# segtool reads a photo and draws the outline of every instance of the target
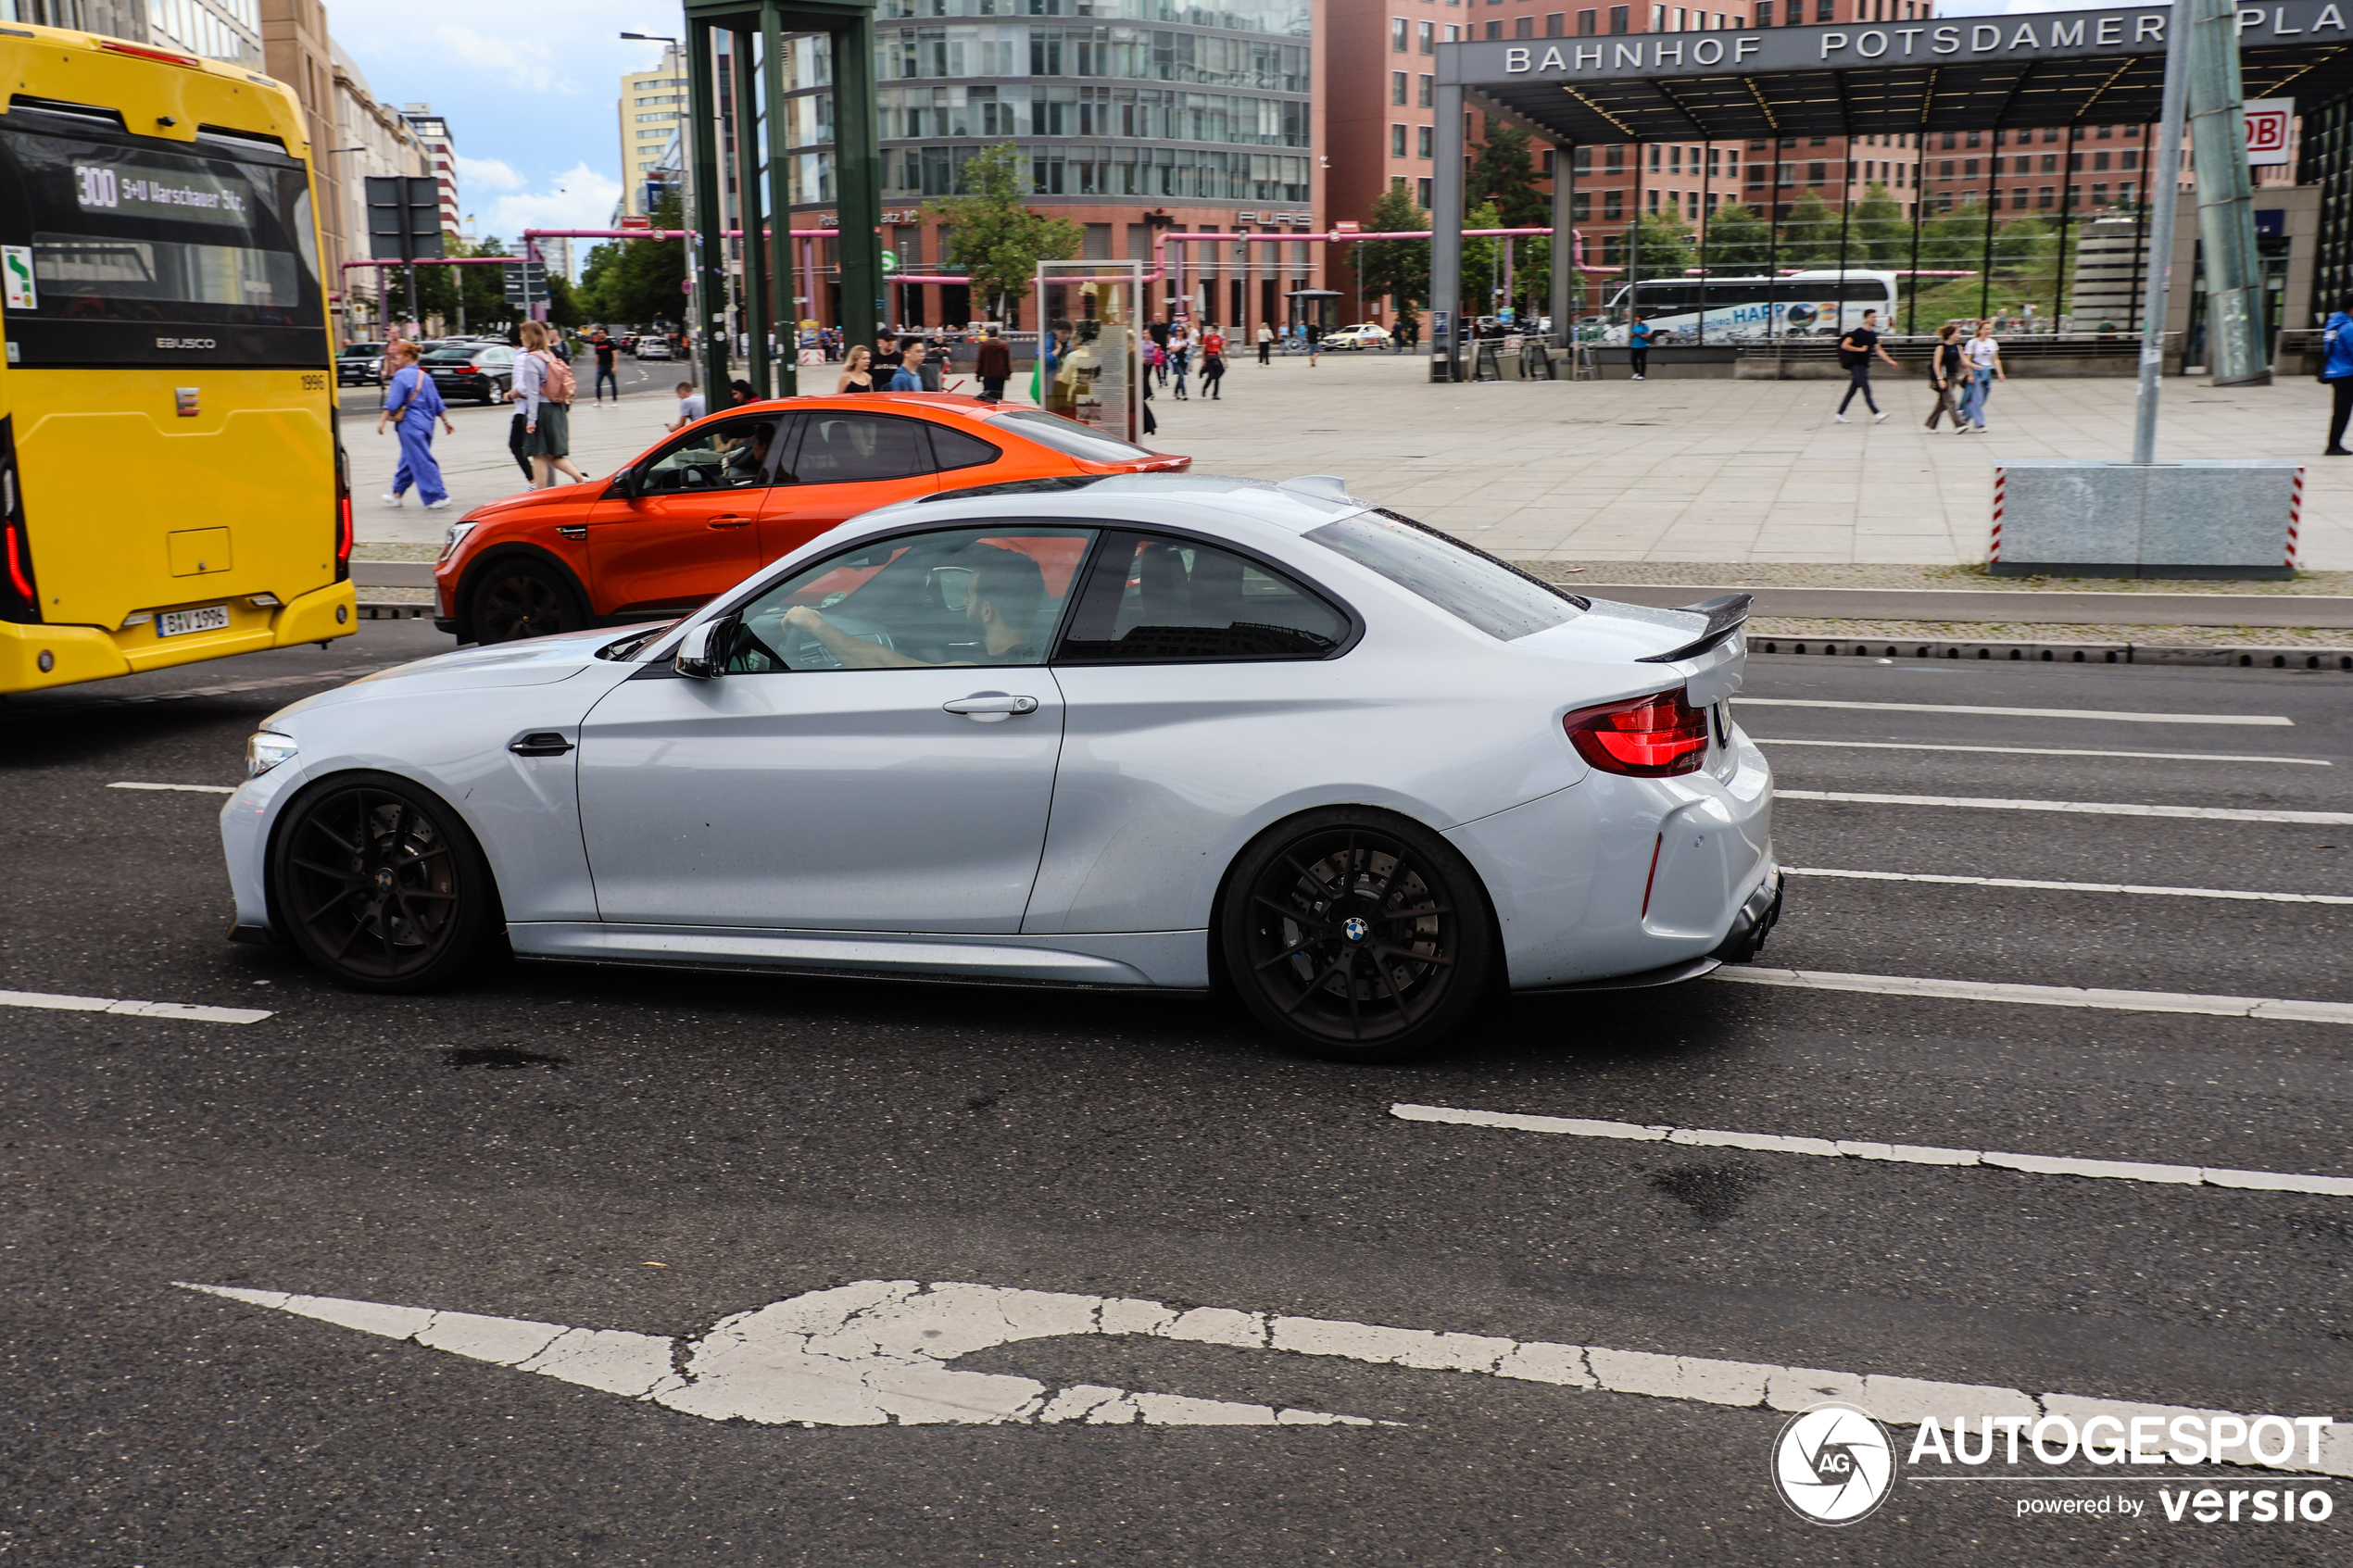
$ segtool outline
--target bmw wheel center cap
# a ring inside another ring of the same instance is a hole
[[[1349,941],[1362,943],[1369,937],[1371,927],[1363,917],[1352,916],[1343,922],[1342,931]]]

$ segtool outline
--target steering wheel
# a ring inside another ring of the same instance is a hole
[[[840,659],[827,645],[805,628],[787,625],[784,641],[785,662],[788,668],[799,670],[842,668]],[[895,644],[888,631],[871,622],[827,614],[827,622],[845,633],[895,652]]]

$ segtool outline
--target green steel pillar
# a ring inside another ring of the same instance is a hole
[[[2271,380],[2260,263],[2254,225],[2251,172],[2246,160],[2237,0],[2189,0],[2175,12],[2187,11],[2191,24],[2188,94],[2201,252],[2207,288],[2207,359],[2214,384],[2263,384]],[[2170,165],[2158,171],[2162,177],[2176,177]]]
[[[768,111],[764,124],[767,179],[767,232],[762,247],[767,261],[766,271],[774,291],[773,319],[778,325],[780,355],[775,370],[775,395],[796,395],[799,311],[794,306],[794,249],[790,234],[791,198],[787,148],[790,137],[784,107],[788,85],[785,72],[786,46],[781,15],[774,0],[763,0],[760,19],[762,78]]]
[[[861,8],[855,15],[837,21],[831,31],[835,103],[835,169],[842,330],[845,345],[873,342],[880,325],[883,279],[879,233],[881,175],[875,78],[875,40],[871,8]]]
[[[766,272],[769,253],[764,236],[761,173],[761,155],[760,76],[754,66],[759,31],[740,28],[732,34],[733,119],[736,153],[736,185],[743,280],[744,326],[748,344],[749,379],[758,398],[772,396],[767,335],[770,320]]]
[[[689,96],[687,250],[691,350],[710,408],[724,407],[729,363],[725,332],[724,208],[713,45],[716,28],[707,20],[688,19]]]

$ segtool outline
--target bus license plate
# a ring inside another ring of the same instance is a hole
[[[231,622],[226,605],[163,612],[157,617],[157,637],[164,638],[195,633],[227,629]]]

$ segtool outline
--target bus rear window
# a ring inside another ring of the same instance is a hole
[[[9,360],[26,369],[126,365],[325,366],[328,350],[308,180],[301,163],[256,146],[250,154],[213,140],[201,153],[167,150],[144,138],[110,136],[19,107],[0,120],[0,274],[5,274]]]

